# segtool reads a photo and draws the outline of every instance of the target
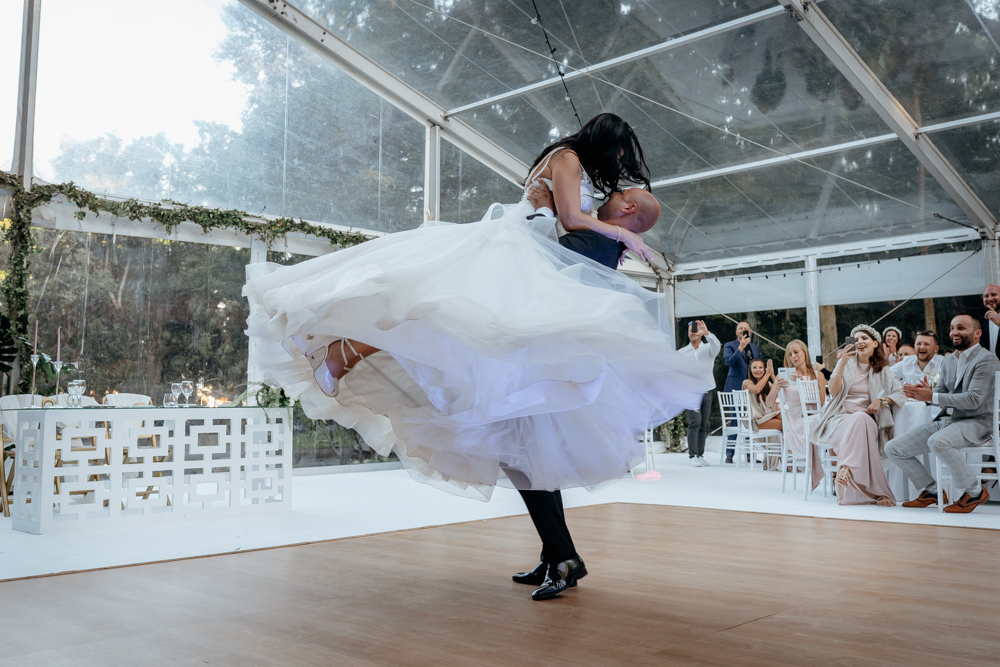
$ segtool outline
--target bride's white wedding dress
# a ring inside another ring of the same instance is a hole
[[[659,328],[660,295],[644,289],[627,277],[558,245],[552,232],[553,220],[527,221],[533,207],[524,199],[516,206],[492,207],[483,222],[464,224],[430,223],[417,229],[385,236],[292,266],[250,264],[244,293],[250,304],[247,333],[253,342],[251,358],[262,382],[285,389],[312,419],[331,419],[358,432],[381,456],[394,451],[416,479],[487,500],[498,481],[510,480],[518,489],[551,490],[594,485],[623,475],[645,455],[634,434],[699,405],[702,394],[714,384],[699,365],[676,354],[672,335]],[[305,355],[342,337],[357,340],[382,350],[361,361],[343,378],[333,399],[321,392]],[[584,209],[592,207],[593,186],[584,172],[580,185]]]

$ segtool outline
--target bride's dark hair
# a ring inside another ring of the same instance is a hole
[[[645,163],[642,149],[634,132],[625,120],[612,113],[602,113],[592,118],[577,132],[547,147],[536,159],[529,171],[529,175],[546,156],[556,149],[565,147],[574,151],[593,182],[596,189],[608,196],[613,192],[621,190],[619,182],[625,180],[650,188],[650,177],[648,168]]]

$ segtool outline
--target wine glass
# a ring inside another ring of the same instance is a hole
[[[182,393],[182,382],[175,382],[171,384],[171,392],[173,396],[174,401],[173,402],[175,407],[179,398]]]
[[[76,380],[77,384],[77,388],[76,407],[82,407],[82,397],[85,392],[86,388],[86,381],[81,378]]]
[[[165,393],[163,399],[163,407],[177,407],[177,396],[172,393]],[[176,385],[179,383],[173,383]]]
[[[80,403],[79,397],[82,393],[83,387],[80,386],[82,381],[78,379],[74,379],[67,383],[67,407],[78,407]]]
[[[184,380],[181,384],[182,393],[184,394],[185,398],[185,406],[190,406],[190,397],[194,391],[194,385],[193,381],[188,380]]]

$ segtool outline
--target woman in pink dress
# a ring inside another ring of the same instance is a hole
[[[814,369],[810,361],[809,351],[805,342],[796,339],[787,344],[784,360],[784,367],[793,369],[791,376],[792,383],[784,388],[785,407],[784,412],[784,439],[790,451],[799,459],[805,458],[806,436],[798,387],[796,383],[800,381],[818,381],[820,405],[822,406],[826,397],[826,388],[825,377]]]
[[[881,453],[885,444],[893,435],[893,408],[907,401],[899,381],[888,365],[880,334],[868,325],[860,325],[852,331],[856,344],[847,346],[830,379],[830,397],[821,419],[812,432],[812,442],[828,444],[839,463],[836,481],[837,500],[839,505],[874,504],[881,506],[895,506],[895,500],[885,475],[881,461]],[[820,483],[823,474],[817,450],[813,450],[812,469],[813,489]]]

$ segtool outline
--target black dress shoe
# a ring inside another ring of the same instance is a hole
[[[512,576],[512,580],[516,583],[537,586],[541,585],[545,581],[548,565],[543,560],[531,570],[517,573]]]
[[[731,456],[727,456],[724,463],[731,464],[733,463],[733,460]]]
[[[576,586],[577,580],[587,575],[587,570],[582,560],[577,555],[575,558],[557,563],[550,566],[546,577],[541,586],[532,593],[532,599],[538,601],[550,599],[555,597],[568,588]]]

